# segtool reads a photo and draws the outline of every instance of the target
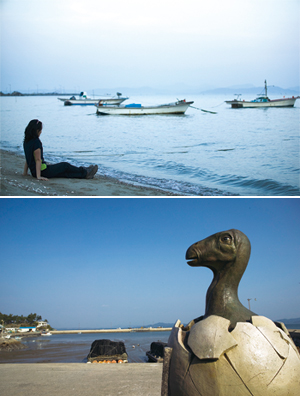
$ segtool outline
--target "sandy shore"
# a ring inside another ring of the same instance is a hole
[[[61,364],[57,363],[53,364],[0,364],[0,394],[4,396],[30,396],[34,395],[53,396],[81,396],[86,395],[109,396],[120,395],[127,396],[161,396],[162,364],[111,364],[107,365],[103,364]]]
[[[102,196],[170,196],[179,195],[166,192],[161,190],[131,185],[118,181],[114,179],[96,175],[94,179],[89,180],[85,179],[51,179],[47,181],[39,181],[28,174],[28,176],[22,176],[24,165],[24,157],[8,151],[0,150],[1,160],[1,178],[0,195],[3,196]]]

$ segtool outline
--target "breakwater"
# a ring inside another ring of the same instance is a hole
[[[170,331],[172,330],[171,326],[170,328],[153,328],[149,327],[151,328],[127,328],[121,329],[123,328],[111,329],[102,329],[82,330],[52,330],[51,333],[54,334],[76,334],[80,333],[84,334],[95,333],[124,333],[145,332],[159,332]]]

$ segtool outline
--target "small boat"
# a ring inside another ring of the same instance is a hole
[[[42,331],[41,336],[50,336],[53,334],[49,331]]]
[[[251,101],[239,100],[240,94],[237,95],[237,99],[236,99],[229,101],[225,101],[226,103],[231,105],[232,108],[253,108],[276,107],[293,107],[297,99],[300,98],[299,96],[296,97],[292,96],[292,98],[285,98],[270,100],[267,95],[267,81],[265,80],[264,94],[262,94],[255,99]]]
[[[188,102],[185,100],[179,100],[176,102],[167,104],[148,106],[143,106],[140,104],[131,104],[119,106],[115,106],[107,105],[102,103],[98,103],[97,108],[97,114],[102,115],[142,115],[165,114],[184,114],[190,105],[194,103],[193,101]]]
[[[62,98],[58,98],[58,100],[63,101],[65,106],[76,105],[95,105],[100,102],[104,103],[105,104],[118,105],[128,99],[128,97],[122,97],[121,93],[117,92],[116,97],[98,98],[89,98],[86,93],[87,92],[81,92],[78,98],[74,97],[73,95],[70,99]]]

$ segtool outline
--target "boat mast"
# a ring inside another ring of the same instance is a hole
[[[267,82],[265,79],[265,97],[267,97]]]

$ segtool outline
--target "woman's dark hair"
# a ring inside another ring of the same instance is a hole
[[[38,137],[38,132],[42,130],[43,124],[42,126],[42,122],[37,119],[35,119],[30,121],[25,130],[24,137],[24,142],[26,142],[30,141],[30,140]]]

